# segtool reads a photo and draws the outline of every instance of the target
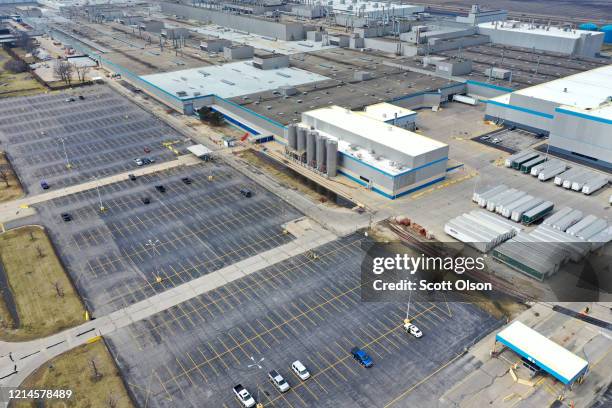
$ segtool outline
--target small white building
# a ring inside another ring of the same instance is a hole
[[[253,59],[253,66],[259,69],[268,70],[273,69],[284,68],[289,67],[290,63],[289,59],[289,55],[274,53],[273,54],[259,55],[255,55]]]
[[[205,161],[209,161],[212,157],[212,150],[205,146],[201,144],[198,144],[187,147],[187,150],[195,156]]]
[[[225,59],[229,60],[233,60],[248,59],[253,58],[254,54],[254,47],[249,45],[241,44],[235,44],[237,45],[228,46],[223,48],[223,54]]]
[[[383,102],[365,107],[363,114],[367,116],[385,123],[400,127],[405,129],[412,130],[416,129],[416,122],[417,112],[401,107],[389,103]]]
[[[224,47],[229,47],[232,43],[230,40],[221,38],[213,38],[200,42],[200,49],[207,52],[211,53],[212,52],[216,53],[223,52]]]

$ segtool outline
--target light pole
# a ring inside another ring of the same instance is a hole
[[[410,306],[412,290],[410,290],[409,293],[409,297],[408,301],[406,314],[406,318],[403,322],[407,324],[410,323],[410,317],[409,319],[410,313],[409,315],[410,310]]]
[[[69,159],[65,144],[65,139],[62,137],[59,138],[59,139],[62,144],[64,154],[66,162],[66,168],[68,169],[72,168],[72,166],[69,160]]]
[[[98,197],[99,203],[99,208],[100,212],[102,212],[106,211],[106,209],[103,204],[99,188],[99,185],[97,176],[95,176],[93,177],[96,183],[96,189]]]

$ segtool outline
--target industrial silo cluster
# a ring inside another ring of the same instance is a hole
[[[612,43],[612,25],[608,25],[602,26],[600,29],[595,23],[589,22],[588,23],[584,23],[578,26],[580,30],[593,31],[599,31],[604,33],[604,43]]]
[[[336,176],[337,172],[337,164],[338,142],[322,134],[315,130],[308,129],[294,124],[289,124],[286,131],[287,147],[287,154],[302,163],[330,177]]]

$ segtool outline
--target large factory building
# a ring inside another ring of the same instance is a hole
[[[486,118],[550,136],[550,149],[574,156],[575,158],[612,168],[612,85],[612,64],[599,68],[499,96],[487,101]]]
[[[558,53],[576,56],[594,57],[601,49],[605,33],[540,24],[526,23],[515,21],[492,21],[478,25],[478,33],[489,36],[492,43]]]
[[[307,164],[334,177],[336,171],[386,197],[394,199],[444,179],[446,173],[449,147],[445,144],[407,130],[338,106],[331,106],[302,113],[302,125],[296,128],[292,126],[288,129],[288,148],[295,151]],[[330,147],[338,152],[324,151],[325,147]]]

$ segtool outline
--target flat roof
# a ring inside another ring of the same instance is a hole
[[[555,80],[519,90],[512,93],[502,95],[491,99],[506,104],[512,102],[511,95],[516,94],[539,99],[556,103],[561,106],[573,107],[577,110],[589,111],[588,115],[599,116],[598,113],[610,117],[609,109],[601,109],[600,107],[612,94],[612,65],[607,65],[595,69],[579,73]]]
[[[209,155],[212,153],[212,150],[205,146],[201,144],[198,144],[187,147],[187,150],[193,154],[198,157]]]
[[[417,112],[398,106],[389,103],[384,102],[380,103],[374,104],[365,107],[363,114],[371,118],[384,122],[392,120],[395,118],[399,119],[408,116],[416,115]]]
[[[332,9],[338,11],[357,14],[361,12],[384,12],[391,12],[393,15],[393,10],[398,10],[407,11],[410,13],[424,12],[424,8],[423,6],[407,4],[392,3],[390,4],[383,2],[363,0],[359,0],[355,3],[339,0],[332,0]]]
[[[578,114],[591,116],[593,117],[605,119],[608,121],[612,121],[612,103],[608,103],[603,106],[591,109],[583,109],[570,106],[563,106],[563,105],[558,108],[560,110],[570,111]]]
[[[357,134],[361,137],[402,153],[414,157],[447,146],[443,143],[396,126],[385,123],[362,114],[363,113],[352,111],[335,105],[304,112],[303,114],[324,122],[331,123],[349,133]],[[372,153],[363,147],[354,145],[351,141],[347,141],[335,134],[330,134],[316,129],[321,133],[338,141],[338,150],[393,175],[408,171],[410,167],[399,167],[393,161]]]
[[[478,27],[508,31],[522,32],[544,36],[570,38],[577,39],[583,34],[598,35],[602,35],[604,34],[592,31],[573,29],[568,29],[567,31],[562,28],[554,26],[546,27],[546,25],[539,25],[528,23],[524,23],[512,20],[506,20],[508,21],[489,22],[478,24]]]
[[[196,96],[213,94],[225,98],[229,98],[276,89],[282,86],[294,86],[327,80],[327,77],[296,68],[289,67],[267,70],[263,70],[253,67],[252,60],[244,61],[219,65],[141,76],[141,78],[158,87],[176,96],[180,91],[187,93],[180,98],[188,98]]]
[[[195,32],[205,35],[247,44],[252,46],[258,49],[274,53],[274,52],[288,55],[314,52],[322,49],[337,48],[336,46],[330,45],[324,45],[322,41],[317,42],[305,40],[297,41],[287,41],[271,38],[250,33],[247,34],[243,32],[229,29],[223,26],[211,25],[206,25],[191,29]]]
[[[554,376],[565,384],[573,382],[588,366],[588,362],[575,354],[522,323],[518,321],[515,321],[496,335],[496,340],[501,342],[522,356],[535,362],[540,367]]]

